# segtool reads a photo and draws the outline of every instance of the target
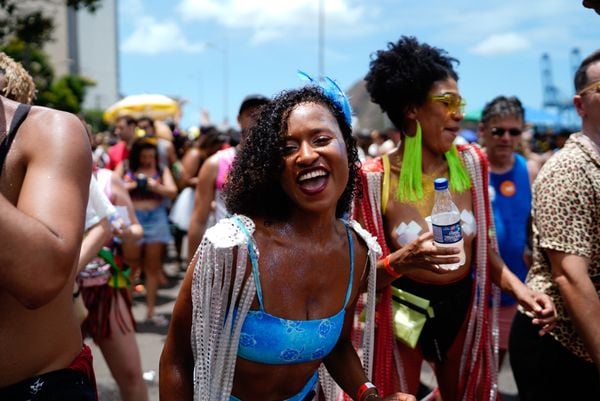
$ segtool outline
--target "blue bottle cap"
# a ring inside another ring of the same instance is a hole
[[[434,189],[437,190],[443,190],[448,189],[448,180],[445,178],[436,178],[434,181]]]

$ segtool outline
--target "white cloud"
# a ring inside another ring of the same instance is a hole
[[[187,39],[177,23],[170,21],[159,23],[154,17],[145,16],[137,19],[135,30],[123,42],[121,47],[124,52],[133,53],[148,54],[152,55],[160,53],[175,51],[181,51],[191,53],[201,52],[205,49],[206,45],[202,43],[192,43]]]
[[[503,55],[512,53],[527,49],[531,46],[529,40],[522,35],[517,33],[506,33],[502,34],[495,34],[488,37],[478,44],[469,50],[474,53],[485,56]]]
[[[282,37],[294,35],[316,34],[318,23],[318,2],[313,0],[297,0],[293,1],[271,0],[182,0],[177,7],[178,14],[186,21],[200,21],[213,20],[227,28],[240,29],[248,29],[252,31],[251,42],[255,44],[272,41]],[[334,34],[351,35],[368,28],[368,23],[366,19],[366,9],[349,0],[329,0],[324,2],[325,20],[325,28],[328,35]]]
[[[578,4],[573,4],[573,0],[544,0],[542,6],[536,2],[517,0],[505,0],[501,2],[475,2],[471,0],[454,0],[449,7],[432,7],[431,2],[412,2],[410,7],[404,8],[401,23],[405,31],[418,32],[429,31],[428,38],[435,43],[452,43],[475,48],[479,42],[494,35],[502,35],[508,33],[517,33],[527,38],[530,47],[546,46],[557,38],[551,36],[551,30],[565,30],[577,25],[578,21],[577,11],[583,8]],[[545,35],[534,34],[534,32],[549,27]],[[397,22],[388,18],[384,18],[382,23],[392,24]],[[451,8],[455,12],[448,12]],[[571,40],[576,39],[571,36]]]

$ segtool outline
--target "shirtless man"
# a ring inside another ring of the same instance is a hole
[[[2,144],[0,156],[0,236],[2,243],[0,250],[0,356],[0,400],[45,400],[50,399],[91,401],[97,398],[95,388],[91,354],[88,347],[83,345],[80,329],[74,313],[72,293],[77,261],[83,233],[85,210],[91,173],[91,151],[84,127],[76,116],[46,108],[33,106],[23,117],[29,106],[10,99],[28,103],[32,100],[35,90],[33,82],[24,69],[4,54],[0,52],[0,137]],[[5,146],[4,138],[15,136],[12,146]]]

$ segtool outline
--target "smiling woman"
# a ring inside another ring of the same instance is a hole
[[[288,124],[288,131],[285,137],[284,158],[284,170],[281,181],[282,188],[291,200],[299,207],[318,207],[317,202],[321,199],[327,200],[327,196],[336,203],[345,188],[348,178],[348,161],[345,143],[336,120],[328,110],[317,104],[312,103],[298,104],[289,115]],[[305,206],[300,202],[306,202]]]
[[[283,92],[262,108],[255,124],[246,135],[225,187],[227,208],[235,215],[208,230],[189,269],[174,310],[173,321],[161,360],[160,393],[163,400],[278,400],[312,400],[320,388],[328,400],[339,399],[339,393],[331,378],[348,394],[360,401],[381,399],[370,382],[375,301],[375,266],[380,249],[375,240],[353,220],[346,220],[356,188],[358,161],[349,123],[349,108],[337,103],[346,100],[345,96],[331,98],[319,86]],[[358,295],[367,290],[365,309],[366,315],[362,338],[353,345],[350,337]],[[416,398],[405,394],[394,394],[386,399],[412,401]],[[361,359],[353,347],[362,346]]]
[[[317,87],[308,87],[295,91],[284,92],[277,98],[278,102],[263,110],[243,145],[250,150],[239,155],[234,166],[236,180],[230,180],[226,190],[228,208],[239,213],[252,215],[256,214],[284,218],[291,213],[292,201],[284,191],[280,179],[293,153],[302,157],[311,157],[309,150],[323,147],[329,150],[334,145],[338,148],[343,147],[347,160],[343,169],[348,176],[342,193],[337,201],[336,216],[341,218],[350,208],[350,204],[357,187],[358,157],[354,139],[351,134],[351,129],[341,108],[335,106]],[[331,171],[320,168],[327,176],[332,175]]]
[[[375,382],[385,394],[397,390],[417,392],[422,361],[433,362],[441,394],[445,401],[472,400],[496,400],[497,361],[494,347],[497,330],[489,302],[492,292],[491,282],[509,291],[525,309],[535,310],[543,326],[553,322],[553,307],[548,297],[526,289],[520,280],[512,274],[496,252],[497,246],[490,220],[490,210],[487,186],[487,163],[479,147],[468,145],[457,147],[454,143],[463,115],[463,102],[454,65],[457,61],[442,50],[418,41],[413,37],[403,37],[376,53],[366,77],[367,87],[373,101],[380,105],[394,124],[403,134],[401,145],[390,153],[367,163],[363,168],[363,187],[366,194],[360,201],[356,209],[371,233],[377,237],[386,257],[379,262],[377,285],[384,291],[378,306],[379,321],[376,343]],[[459,262],[458,249],[439,248],[432,245],[428,224],[434,200],[434,180],[439,177],[447,178],[454,202],[461,212],[465,262],[455,270],[446,271],[438,265]],[[405,321],[391,322],[392,293],[399,292],[428,300],[434,312],[426,321],[416,343],[394,335],[396,326],[402,326]]]

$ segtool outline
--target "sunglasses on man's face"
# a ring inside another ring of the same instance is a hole
[[[582,96],[586,94],[587,93],[593,92],[594,93],[600,93],[600,82],[595,82],[585,87],[580,91],[579,91],[578,95]]]
[[[522,134],[522,130],[517,128],[510,128],[496,127],[492,127],[490,131],[493,136],[501,137],[504,136],[505,132],[508,132],[510,136],[514,137],[518,136]]]

